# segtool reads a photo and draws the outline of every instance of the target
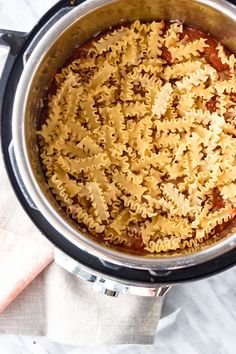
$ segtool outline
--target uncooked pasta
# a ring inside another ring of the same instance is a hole
[[[48,96],[48,112],[39,131],[40,154],[48,185],[61,207],[77,223],[78,228],[85,229],[88,235],[110,246],[143,254],[161,255],[166,253],[199,250],[206,240],[217,239],[221,231],[235,219],[236,209],[236,93],[235,56],[210,36],[176,22],[172,23],[162,21],[149,23],[135,22],[131,24],[120,26],[100,34],[78,49],[72,59],[55,76],[56,91]]]

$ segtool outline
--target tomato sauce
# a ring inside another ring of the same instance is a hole
[[[216,96],[213,96],[206,104],[207,109],[212,113],[216,111],[217,107],[216,106],[217,101]]]
[[[230,98],[230,100],[234,103],[236,103],[236,93],[231,93]]]
[[[181,39],[185,39],[188,41],[193,41],[202,38],[206,39],[206,43],[208,44],[208,48],[207,46],[204,51],[204,56],[207,61],[219,72],[227,70],[229,70],[229,66],[227,64],[223,64],[220,58],[219,57],[217,48],[218,44],[218,42],[210,36],[210,35],[196,29],[189,27],[184,27],[183,32],[180,37]]]
[[[221,196],[220,192],[218,188],[214,188],[212,193],[213,197],[213,203],[214,207],[213,205],[212,211],[215,211],[220,209],[224,207],[225,206],[225,202]]]
[[[172,58],[171,54],[168,49],[164,46],[163,45],[162,51],[161,58],[165,60],[166,60],[167,63],[170,64],[172,60]]]

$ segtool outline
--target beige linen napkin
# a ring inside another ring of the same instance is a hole
[[[0,292],[0,313],[4,311],[5,309],[11,302],[53,259],[53,248],[50,243],[46,241],[43,237],[38,238],[36,237],[24,237],[3,229],[0,226],[0,285],[1,283]]]
[[[18,202],[11,188],[4,169],[3,161],[0,156],[0,313],[4,310],[15,297],[53,260],[53,247],[40,233],[32,224]]]
[[[77,278],[53,263],[35,279],[9,307],[3,313],[0,317],[0,334],[11,334],[42,335],[56,341],[73,345],[95,345],[128,344],[134,343],[139,344],[152,344],[154,340],[156,330],[160,315],[162,302],[161,298],[149,298],[126,295],[120,295],[116,298],[109,297],[94,292],[90,284]]]

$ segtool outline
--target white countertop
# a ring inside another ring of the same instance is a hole
[[[0,354],[7,354],[104,354],[116,354],[124,352],[127,354],[191,354],[232,354],[236,353],[236,267],[223,273],[215,276],[208,279],[175,287],[169,292],[164,306],[163,315],[164,319],[160,323],[156,338],[156,344],[152,346],[112,346],[108,348],[81,348],[58,344],[50,341],[45,338],[24,337],[16,336],[0,336]],[[29,31],[37,21],[49,7],[56,3],[56,0],[0,0],[0,27],[6,29],[11,29],[21,31]]]

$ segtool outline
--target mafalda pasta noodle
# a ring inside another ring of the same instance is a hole
[[[40,153],[48,184],[55,197],[68,215],[91,236],[111,246],[132,250],[140,254],[163,254],[168,252],[191,251],[199,249],[206,240],[216,239],[222,230],[236,219],[236,93],[235,56],[208,35],[178,23],[155,22],[145,23],[135,22],[129,25],[120,26],[94,38],[79,49],[69,63],[55,75],[55,93],[48,95],[48,111],[39,132]]]

